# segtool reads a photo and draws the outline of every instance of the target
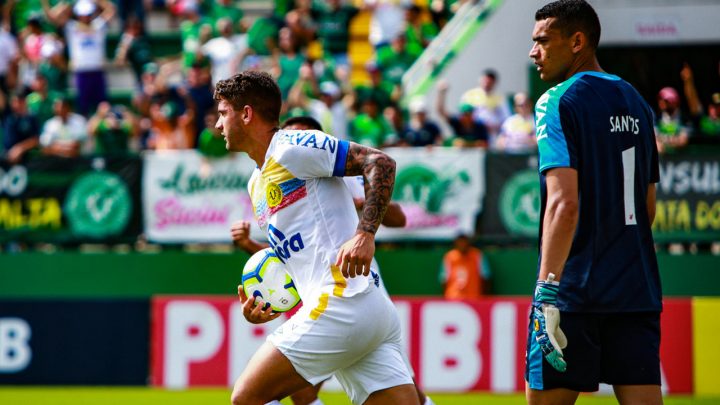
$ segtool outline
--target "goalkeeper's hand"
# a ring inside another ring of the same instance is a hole
[[[561,372],[565,371],[567,367],[566,363],[563,357],[562,349],[567,346],[567,339],[560,327],[560,314],[559,310],[556,306],[559,287],[559,282],[554,282],[554,274],[551,273],[546,281],[537,281],[533,303],[533,327],[535,332],[536,340],[540,346],[545,358],[552,367]]]

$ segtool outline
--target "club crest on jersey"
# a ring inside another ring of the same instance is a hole
[[[284,233],[277,229],[272,224],[268,224],[268,241],[271,246],[280,260],[284,263],[290,258],[293,252],[298,252],[304,249],[304,243],[300,233],[296,233],[290,237],[286,237]]]
[[[282,202],[283,198],[283,192],[281,188],[275,183],[269,182],[266,186],[265,193],[266,191],[266,198],[268,206],[271,208],[278,206]]]

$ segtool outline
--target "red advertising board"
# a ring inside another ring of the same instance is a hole
[[[427,391],[458,392],[474,391],[515,392],[524,390],[524,360],[529,300],[508,298],[473,301],[447,301],[439,299],[394,298],[405,336],[405,346],[418,381]],[[215,385],[229,386],[241,372],[250,357],[272,331],[284,321],[282,317],[268,324],[252,325],[243,318],[240,304],[235,297],[158,297],[153,300],[152,345],[152,385],[175,388]],[[666,300],[661,350],[664,390],[671,393],[692,393],[691,300]]]

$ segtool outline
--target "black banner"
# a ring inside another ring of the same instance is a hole
[[[539,200],[540,196],[539,181],[537,170],[537,155],[512,155],[489,153],[486,156],[486,192],[483,212],[479,219],[478,229],[480,237],[494,239],[537,238],[539,219]]]
[[[657,241],[715,241],[720,240],[720,154],[716,153],[712,154],[689,154],[667,155],[661,156],[660,167],[660,181],[657,185],[657,199],[655,220],[653,226],[653,233]]]
[[[720,153],[687,153],[675,155],[663,155],[660,162],[660,180],[657,184],[656,213],[653,229],[655,241],[720,241]],[[532,155],[508,155],[488,154],[486,158],[487,188],[483,214],[479,221],[480,236],[484,238],[537,238],[539,222],[539,177],[537,171],[537,157]]]
[[[9,166],[6,162],[0,162],[0,241],[33,241],[58,243],[69,242],[117,242],[134,240],[142,231],[142,212],[140,199],[142,163],[141,157],[92,157],[73,159],[50,157],[39,157],[22,164]]]
[[[0,301],[0,384],[146,385],[148,375],[149,299],[136,300],[4,300]]]

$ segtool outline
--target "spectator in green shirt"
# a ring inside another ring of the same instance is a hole
[[[200,134],[197,147],[199,152],[209,158],[218,158],[226,156],[230,153],[226,147],[226,143],[221,131],[217,130],[215,127],[218,117],[216,109],[210,109],[204,117],[205,127]]]
[[[317,36],[321,41],[323,49],[324,57],[332,59],[336,67],[345,66],[349,66],[348,53],[348,47],[350,36],[350,24],[353,18],[358,14],[359,10],[351,5],[344,5],[341,0],[328,0],[325,7],[313,7],[311,12],[313,17],[317,23]]]
[[[244,13],[235,0],[215,0],[210,3],[210,9],[209,16],[212,21],[212,26],[217,27],[217,21],[223,18],[228,18],[234,22],[234,32],[246,32],[247,28],[243,19]],[[216,30],[214,34],[217,36],[221,34]]]
[[[33,91],[27,96],[27,107],[31,114],[37,117],[38,121],[41,126],[48,120],[54,116],[53,105],[56,100],[63,97],[62,93],[50,90],[49,87],[47,78],[41,74],[37,74],[31,86]]]
[[[421,53],[423,49],[427,48],[432,40],[438,35],[438,28],[432,21],[424,22],[422,18],[422,8],[415,4],[411,4],[406,7],[405,19],[407,24],[406,31],[408,46],[415,49],[419,48]]]
[[[715,137],[715,142],[720,141],[720,93],[714,93],[711,97],[711,103],[708,105],[707,114],[701,117],[699,126],[702,134]]]
[[[392,104],[398,102],[402,94],[402,89],[400,85],[387,81],[383,80],[383,74],[379,66],[374,62],[370,62],[366,64],[366,69],[370,78],[370,83],[357,86],[354,89],[354,99],[352,105],[355,110],[359,112],[360,106],[360,102],[368,98],[373,98],[378,104],[380,109],[383,110]]]
[[[279,37],[279,46],[281,53],[274,58],[274,76],[277,77],[278,86],[280,87],[281,93],[284,100],[288,97],[290,90],[294,84],[299,78],[299,73],[301,66],[305,63],[306,58],[300,51],[299,45],[294,35],[293,31],[286,27],[280,30]]]
[[[401,84],[403,74],[410,68],[422,51],[423,50],[412,49],[407,46],[407,39],[405,33],[401,33],[392,40],[390,45],[381,47],[377,53],[377,63],[383,74],[383,79],[393,84],[397,85]]]
[[[138,87],[141,87],[143,70],[145,65],[153,62],[152,50],[148,39],[145,34],[142,21],[134,17],[129,17],[122,35],[115,52],[114,63],[117,65],[124,65],[129,63],[135,75]]]
[[[112,155],[116,156],[129,154],[131,142],[137,151],[137,140],[139,132],[137,122],[133,114],[128,110],[121,106],[112,107],[108,102],[103,102],[99,104],[95,114],[88,120],[88,132],[95,144],[95,153],[104,156]]]
[[[397,141],[397,137],[390,124],[383,116],[380,111],[377,101],[370,96],[362,101],[362,112],[353,119],[350,124],[350,136],[353,141],[366,146],[377,148],[391,145]]]

